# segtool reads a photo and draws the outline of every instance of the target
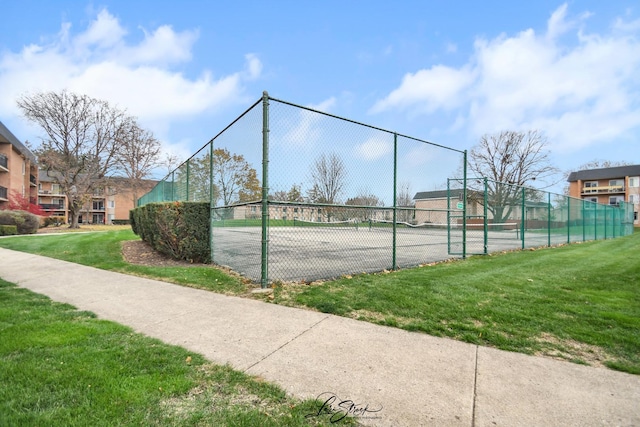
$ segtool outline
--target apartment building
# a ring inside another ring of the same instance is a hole
[[[92,195],[91,201],[84,205],[79,218],[79,223],[104,224],[112,224],[116,221],[129,220],[129,211],[134,208],[133,192],[125,178],[111,178],[111,185],[104,188],[97,188]],[[62,192],[61,186],[57,182],[55,175],[40,169],[38,187],[38,204],[48,214],[63,217],[65,223],[69,222],[69,218],[67,198]],[[139,193],[143,194],[155,186],[157,181],[145,180]]]
[[[34,154],[11,133],[1,121],[0,124],[0,209],[6,209],[9,204],[9,199],[16,193],[24,197],[35,203],[37,196],[37,160]]]
[[[634,226],[639,226],[640,222],[638,218],[638,213],[640,205],[640,165],[632,165],[615,167],[583,170],[571,173],[567,180],[569,183],[569,196],[603,204],[616,205],[622,202],[633,204],[634,216]]]

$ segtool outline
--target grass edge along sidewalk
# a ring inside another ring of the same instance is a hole
[[[212,364],[199,355],[177,346],[168,345],[134,332],[129,328],[114,322],[96,319],[94,313],[76,310],[73,306],[52,301],[45,297],[0,279],[0,425],[46,425],[51,426],[120,425],[241,425],[288,426],[331,425],[329,416],[305,417],[316,412],[321,403],[312,400],[302,401],[286,396],[282,389],[225,366]],[[353,417],[341,421],[347,425],[355,423]]]
[[[273,295],[263,297],[265,301],[306,308],[405,329],[523,353],[563,359],[578,363],[607,367],[640,375],[640,263],[634,262],[634,255],[640,252],[640,234],[637,230],[633,235],[615,239],[518,252],[510,252],[394,272],[348,276],[335,281],[307,284],[275,283]],[[209,266],[176,268],[134,266],[122,261],[121,241],[137,238],[128,230],[89,235],[81,234],[0,239],[0,246],[53,257],[101,268],[145,276],[228,294],[247,296],[249,288],[239,280]]]

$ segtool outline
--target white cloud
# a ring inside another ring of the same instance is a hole
[[[128,32],[113,15],[104,8],[86,28],[73,34],[71,24],[65,23],[54,39],[47,43],[28,45],[18,52],[4,52],[0,56],[0,114],[17,115],[16,98],[22,94],[43,91],[68,89],[106,100],[123,108],[147,123],[162,122],[166,125],[172,121],[209,111],[214,111],[222,106],[245,101],[243,91],[246,82],[259,78],[262,70],[262,64],[256,55],[247,54],[245,68],[225,76],[213,77],[210,70],[202,70],[199,76],[192,78],[172,69],[172,65],[188,63],[192,56],[192,48],[198,37],[198,30],[175,31],[171,26],[164,25],[150,31],[142,30],[143,36],[139,42],[131,43],[126,38]]]
[[[388,140],[381,139],[377,137],[373,137],[356,146],[355,151],[356,156],[365,160],[366,161],[373,161],[388,155],[393,152],[393,143]]]
[[[288,145],[301,147],[313,145],[320,137],[321,131],[318,125],[323,116],[315,112],[300,109],[297,123],[284,135],[284,140]],[[335,97],[331,97],[317,104],[311,104],[306,107],[323,112],[329,112],[335,106],[336,102]]]
[[[572,151],[595,144],[613,140],[640,126],[640,54],[639,21],[629,21],[619,18],[614,22],[609,32],[600,34],[587,32],[583,25],[590,14],[584,13],[574,19],[569,19],[567,5],[562,5],[549,17],[546,33],[538,34],[530,28],[511,36],[502,35],[493,39],[478,38],[474,45],[474,54],[459,68],[437,65],[405,75],[399,87],[373,105],[371,113],[393,110],[405,111],[412,115],[434,113],[440,111],[450,112],[458,124],[464,123],[469,133],[475,136],[504,129],[520,129],[533,127],[543,131],[548,135],[553,148],[563,151]]]

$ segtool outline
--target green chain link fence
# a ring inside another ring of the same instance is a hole
[[[265,95],[139,200],[139,206],[152,202],[181,201],[208,202],[211,207],[211,261],[219,265],[227,266],[266,287],[270,281],[310,281],[344,275],[414,266],[455,257],[506,249],[612,237],[629,234],[633,228],[626,223],[629,209],[598,205],[515,186],[507,186],[482,179],[466,180],[466,152],[403,135],[269,97]],[[464,177],[453,180],[447,178],[461,172]]]

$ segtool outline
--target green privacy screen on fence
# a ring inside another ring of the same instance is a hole
[[[633,212],[625,206],[604,206],[530,189],[508,186],[482,179],[466,180],[466,151],[461,151],[360,123],[269,97],[265,95],[190,158],[159,182],[153,190],[139,199],[139,206],[152,202],[183,201],[211,202],[211,259],[215,264],[227,266],[266,287],[270,281],[309,281],[345,275],[414,266],[446,259],[501,250],[622,236],[632,232]]]

